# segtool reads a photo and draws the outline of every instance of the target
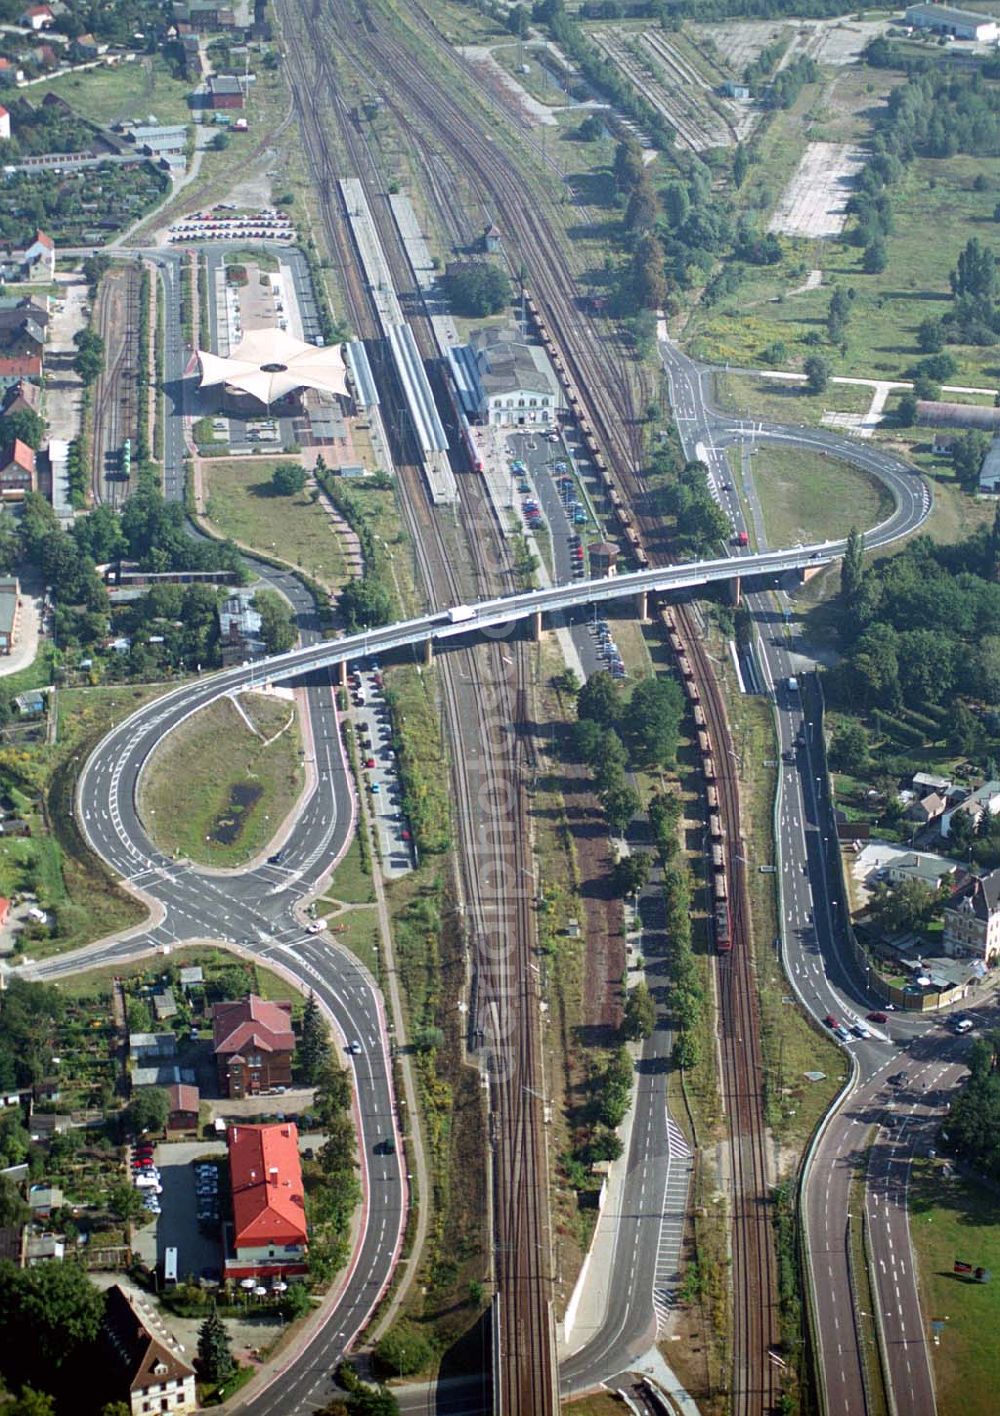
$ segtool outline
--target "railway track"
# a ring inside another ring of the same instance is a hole
[[[482,133],[457,96],[439,81],[430,82],[390,26],[380,27],[366,8],[364,25],[358,26],[342,4],[330,7],[338,22],[337,38],[379,82],[396,112],[463,170],[508,231],[512,260],[523,259],[529,270],[533,290],[561,358],[565,381],[576,391],[573,404],[591,441],[606,451],[614,474],[608,476],[613,490],[620,486],[626,502],[642,507],[645,490],[641,474],[643,447],[636,410],[636,388],[627,351],[582,306],[545,206],[504,161],[490,135]],[[721,765],[718,788],[732,898],[733,952],[720,966],[723,1048],[723,1084],[729,1106],[733,1186],[734,1324],[733,1411],[749,1414],[769,1409],[776,1399],[775,1378],[766,1350],[775,1339],[775,1260],[770,1229],[758,1020],[750,954],[749,907],[741,857],[740,806],[724,703],[692,612],[679,606],[677,623],[702,690],[708,729]],[[630,541],[639,556],[663,563],[662,528],[640,512]],[[312,12],[314,52],[323,51],[322,9],[317,2]],[[510,1124],[517,1126],[519,1099],[508,1095]],[[432,25],[421,26],[426,39],[437,40]],[[498,1277],[508,1249],[499,1248]]]
[[[139,304],[141,285],[141,270],[136,262],[112,268],[103,278],[97,304],[97,331],[104,342],[105,366],[95,384],[91,474],[91,487],[94,504],[120,509],[130,491],[130,478],[124,475],[122,448],[126,437],[135,441],[137,435],[138,393],[137,389]]]
[[[557,1379],[551,1318],[551,1245],[548,1227],[548,1193],[541,1097],[540,1018],[528,839],[524,773],[530,756],[523,688],[529,669],[524,644],[514,639],[504,652],[499,642],[449,655],[441,662],[440,678],[451,743],[468,924],[476,960],[478,1009],[495,1132],[492,1174],[496,1240],[494,1268],[499,1315],[498,1410],[546,1415],[557,1410]],[[402,500],[427,593],[438,606],[513,587],[513,570],[478,478],[465,478],[460,506],[461,527],[476,556],[457,560],[440,520],[428,503],[417,451],[397,427],[402,454],[397,464],[406,493]],[[306,35],[298,34],[295,15],[280,7],[291,63],[313,79],[307,91],[329,102],[355,168],[381,226],[384,249],[397,289],[411,291],[412,275],[370,154],[350,122],[318,20],[319,8],[299,13]],[[297,103],[311,163],[318,176],[324,225],[341,262],[345,290],[357,332],[370,338],[376,330],[349,238],[335,201],[336,166],[317,107]],[[419,297],[405,302],[423,356],[436,356],[431,325],[419,310]]]
[[[777,1399],[777,1380],[767,1350],[776,1339],[776,1261],[770,1223],[770,1191],[767,1180],[758,1012],[751,962],[751,936],[747,890],[741,856],[741,828],[738,784],[731,766],[731,740],[722,696],[692,611],[679,606],[678,624],[702,691],[709,733],[720,763],[719,798],[733,902],[733,952],[720,968],[723,1040],[723,1087],[729,1103],[733,1217],[734,1290],[733,1411],[746,1416],[770,1409]],[[531,264],[532,291],[547,317],[569,381],[575,387],[582,424],[606,450],[629,503],[641,507],[645,498],[632,382],[625,375],[626,352],[614,349],[614,360],[601,363],[593,351],[603,348],[593,320],[580,308],[572,278],[565,272],[559,244],[517,180],[508,176],[493,144],[481,134],[448,90],[420,84],[416,67],[399,62],[393,42],[380,34],[379,58],[402,104],[419,114],[436,138],[495,200],[497,212],[533,238],[540,256]],[[638,549],[653,563],[665,561],[661,527],[644,514],[636,514]],[[621,409],[632,409],[633,417],[622,420]]]

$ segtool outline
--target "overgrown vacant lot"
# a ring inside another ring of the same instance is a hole
[[[207,865],[235,866],[253,857],[269,842],[300,795],[303,785],[301,742],[294,705],[287,700],[244,693],[240,703],[257,730],[252,731],[234,703],[226,697],[198,712],[165,739],[146,768],[141,785],[141,812],[147,828],[162,849]]]
[[[699,311],[690,324],[690,352],[713,362],[774,366],[770,345],[785,345],[784,368],[799,368],[810,353],[818,352],[829,361],[834,373],[898,379],[921,357],[916,334],[923,319],[943,317],[952,305],[948,278],[966,241],[974,236],[991,249],[996,249],[998,228],[993,215],[1000,193],[1000,159],[960,156],[947,159],[919,159],[893,193],[893,232],[887,239],[887,265],[881,274],[864,274],[861,249],[844,241],[783,241],[786,257],[779,266],[764,269],[747,267],[737,292],[710,309]],[[1000,353],[996,347],[948,346],[960,366],[951,383],[994,386],[1000,381]],[[834,284],[853,294],[844,353],[825,339],[826,317]],[[823,285],[811,290],[801,289],[809,269],[822,269]]]
[[[346,568],[340,542],[323,507],[307,492],[292,497],[273,495],[270,479],[277,461],[290,459],[218,459],[205,463],[208,517],[219,530],[228,537],[297,566],[325,586],[338,587],[346,579]]]

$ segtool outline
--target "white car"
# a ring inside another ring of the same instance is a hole
[[[324,917],[311,922],[307,927],[307,933],[313,935],[322,932],[327,926],[327,921]]]

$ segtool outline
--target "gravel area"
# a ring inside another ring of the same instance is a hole
[[[808,145],[797,170],[786,188],[769,226],[770,231],[782,234],[815,238],[837,236],[843,228],[856,175],[864,164],[865,156],[864,150],[853,144],[814,142]]]

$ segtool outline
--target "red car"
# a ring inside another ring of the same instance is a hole
[[[372,757],[370,757],[365,760],[365,765],[366,769],[374,769],[376,766],[376,760]]]
[[[884,1024],[888,1022],[888,1017],[886,1013],[882,1011],[872,1011],[867,1016],[868,1020],[877,1023]]]
[[[823,1022],[831,1029],[838,1027],[838,1020],[833,1014],[827,1014]]]

